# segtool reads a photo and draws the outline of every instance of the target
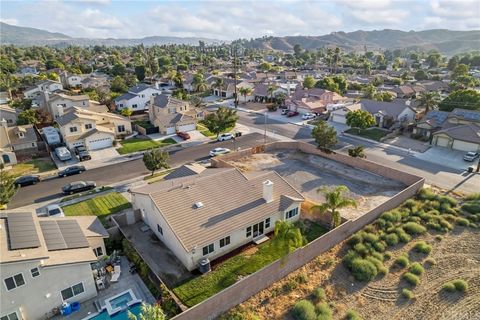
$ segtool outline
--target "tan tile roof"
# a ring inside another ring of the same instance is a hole
[[[132,190],[132,193],[148,194],[187,252],[196,247],[201,247],[261,220],[277,212],[284,211],[293,201],[303,201],[303,196],[274,171],[252,176],[248,178],[237,169],[208,169],[196,176],[170,180],[140,188]],[[267,180],[273,181],[273,201],[267,204],[263,197],[263,187],[262,183]],[[203,207],[195,208],[195,202],[201,202]]]

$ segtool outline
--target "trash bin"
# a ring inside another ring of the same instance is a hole
[[[72,308],[70,304],[68,303],[64,303],[61,308],[61,314],[64,315],[70,315],[72,312]]]
[[[467,170],[469,173],[475,172],[474,171],[474,166],[469,166]]]
[[[74,312],[80,310],[80,303],[78,302],[74,302],[71,304],[71,308],[72,312]]]
[[[235,137],[241,137],[242,135],[242,133],[240,132],[236,132],[235,135]]]

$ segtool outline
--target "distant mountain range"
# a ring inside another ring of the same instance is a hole
[[[443,29],[439,29],[420,31],[403,31],[388,29],[384,30],[345,32],[334,32],[328,35],[316,36],[302,36],[264,37],[242,42],[247,48],[268,49],[288,52],[293,50],[294,44],[298,44],[304,49],[315,49],[323,47],[340,47],[347,51],[363,51],[365,47],[370,51],[389,49],[403,49],[412,50],[416,49],[426,51],[434,49],[447,55],[451,55],[472,50],[480,50],[480,30],[464,31],[454,31]],[[91,45],[128,46],[142,44],[147,45],[179,44],[198,45],[199,41],[203,41],[207,44],[223,43],[222,41],[208,38],[186,37],[155,36],[136,39],[100,39],[76,38],[60,33],[54,33],[39,29],[15,26],[0,22],[0,37],[2,44],[11,44],[24,46],[35,45],[53,45],[57,46],[78,45],[84,46]]]

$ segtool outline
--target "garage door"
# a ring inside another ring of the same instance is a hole
[[[166,130],[166,134],[173,134],[177,131],[175,131],[175,127],[173,126],[169,127],[167,127]]]
[[[332,121],[333,122],[339,123],[346,124],[346,117],[341,115],[335,114],[333,114]]]
[[[449,139],[444,137],[438,137],[437,140],[436,145],[442,147],[448,147],[449,141]]]
[[[184,125],[178,126],[178,131],[184,132],[191,131],[196,129],[196,125],[194,124],[187,124],[189,125]]]
[[[452,146],[452,150],[453,149],[461,151],[477,151],[479,147],[478,144],[467,142],[461,141],[459,140],[455,140]]]
[[[111,137],[106,137],[108,138],[103,138],[93,139],[88,141],[88,148],[91,150],[103,149],[104,148],[112,147],[113,142]]]

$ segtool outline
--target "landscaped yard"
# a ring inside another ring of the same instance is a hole
[[[345,131],[347,133],[356,135],[369,139],[371,139],[376,141],[380,141],[380,139],[388,134],[388,132],[378,128],[364,129],[366,130],[352,128]]]
[[[148,150],[153,148],[157,148],[166,146],[177,143],[174,139],[170,138],[160,141],[156,141],[146,138],[134,138],[132,139],[124,140],[119,143],[123,146],[117,149],[119,154],[126,154],[135,152]]]
[[[142,127],[146,129],[155,127],[149,122],[151,121],[145,120],[136,120],[138,121],[133,121],[133,123]]]
[[[38,158],[40,159],[35,159],[22,163],[17,164],[12,167],[11,173],[15,175],[22,175],[34,173],[39,173],[54,170],[57,168],[50,158]]]
[[[108,215],[118,212],[131,207],[131,205],[124,196],[117,192],[112,192],[107,194],[106,194],[73,204],[65,206],[62,208],[66,216],[91,215],[95,215],[103,222]]]
[[[198,123],[196,129],[205,136],[207,137],[216,138],[216,134],[213,133],[206,128],[202,123]],[[232,131],[234,127],[231,127],[221,132],[223,133]]]

